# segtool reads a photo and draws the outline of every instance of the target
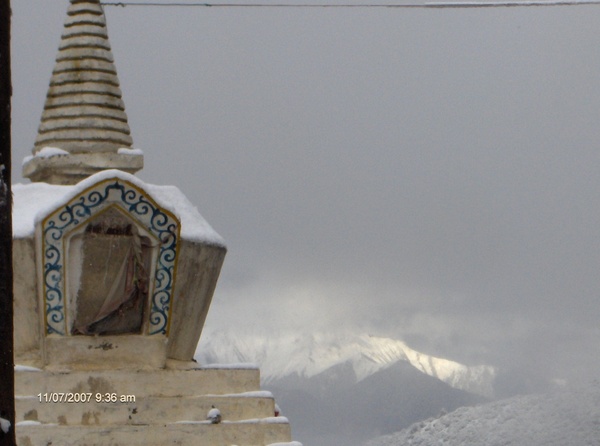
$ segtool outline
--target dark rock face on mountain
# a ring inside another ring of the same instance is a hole
[[[336,366],[316,376],[305,378],[295,375],[271,382],[267,388],[275,394],[284,414],[294,421],[294,437],[308,445],[319,446],[347,446],[362,445],[367,439],[401,430],[419,420],[423,420],[460,407],[485,402],[484,398],[453,388],[439,380],[424,374],[409,364],[401,362],[357,382],[352,366],[348,363]]]

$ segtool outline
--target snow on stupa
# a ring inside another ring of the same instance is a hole
[[[291,441],[289,420],[275,416],[274,395],[260,390],[259,369],[254,365],[204,366],[193,359],[227,250],[224,242],[177,187],[148,184],[133,175],[143,164],[143,155],[133,144],[108,39],[103,9],[99,0],[71,0],[34,150],[24,163],[23,174],[34,182],[14,185],[13,229],[14,311],[16,422],[17,443],[34,446],[52,444],[161,446],[168,444],[203,446],[230,445],[263,446]],[[219,407],[222,423],[212,424],[205,416],[212,407]]]

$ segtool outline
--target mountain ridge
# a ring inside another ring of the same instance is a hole
[[[295,437],[305,444],[315,446],[359,446],[370,438],[395,432],[416,422],[462,406],[480,404],[486,400],[482,397],[454,388],[436,378],[426,375],[405,361],[398,361],[393,365],[358,382],[352,365],[348,362],[334,366],[327,370],[310,378],[291,376],[269,383],[268,388],[276,397],[285,415],[293,420]]]
[[[469,366],[450,360],[424,354],[411,348],[404,341],[368,335],[344,335],[329,333],[295,334],[275,334],[268,336],[257,334],[239,336],[220,330],[205,332],[198,347],[195,358],[200,364],[252,362],[260,365],[262,384],[268,384],[294,374],[306,378],[311,378],[341,364],[349,363],[354,371],[357,383],[400,362],[406,362],[424,374],[439,379],[452,387],[489,398],[493,396],[496,371],[493,367],[485,365]]]
[[[461,446],[467,444],[477,444],[482,446],[511,445],[546,446],[581,445],[595,445],[600,443],[600,379],[592,382],[556,388],[544,394],[521,395],[473,407],[463,407],[440,417],[418,422],[407,428],[396,433],[371,439],[365,446],[398,446],[403,445],[426,446],[441,444],[452,446]]]

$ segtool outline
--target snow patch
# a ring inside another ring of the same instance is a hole
[[[3,433],[6,434],[9,432],[11,426],[11,422],[10,421],[3,418],[0,418],[0,431],[1,429]]]
[[[561,388],[548,394],[519,396],[475,407],[462,408],[436,419],[420,422],[395,434],[383,436],[369,441],[366,446],[426,446],[442,444],[446,446],[459,446],[476,444],[482,446],[509,445],[546,446],[582,445],[600,445],[600,379],[587,386],[568,388]]]
[[[271,417],[251,419],[243,420],[239,422],[241,423],[252,424],[289,424],[289,420],[285,417],[281,416],[277,417]]]
[[[248,398],[273,398],[272,392],[268,391],[264,391],[252,391],[240,393],[232,394],[210,394],[204,395],[207,397],[225,397]]]
[[[221,246],[226,246],[222,238],[199,213],[197,209],[183,194],[176,186],[162,186],[147,184],[138,178],[122,171],[112,169],[97,173],[83,180],[75,185],[54,185],[43,183],[17,184],[13,186],[14,201],[13,210],[13,233],[15,238],[24,238],[33,236],[36,223],[42,220],[49,214],[89,188],[102,181],[116,178],[130,183],[149,193],[160,206],[178,216],[181,222],[181,237],[187,240]]]
[[[69,151],[55,147],[45,147],[35,153],[34,155],[25,157],[22,161],[22,166],[28,163],[34,158],[48,158],[56,156],[61,156],[70,155]]]
[[[281,443],[272,443],[266,446],[303,446],[302,443],[295,441],[291,442]]]
[[[117,152],[120,155],[132,155],[130,156],[137,155],[143,155],[143,151],[141,149],[135,148],[119,148]]]
[[[19,365],[15,365],[14,367],[14,371],[17,372],[41,372],[42,370],[38,368],[29,366]]]
[[[34,426],[38,426],[42,425],[42,423],[38,421],[28,420],[24,420],[26,421],[21,421],[15,424],[18,427]]]

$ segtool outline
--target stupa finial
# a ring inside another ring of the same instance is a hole
[[[38,132],[33,151],[34,156],[25,161],[22,175],[34,181],[43,181],[56,184],[73,184],[101,170],[119,169],[133,174],[143,167],[143,154],[131,149],[133,143],[107,32],[105,15],[99,0],[70,0],[67,17]]]

